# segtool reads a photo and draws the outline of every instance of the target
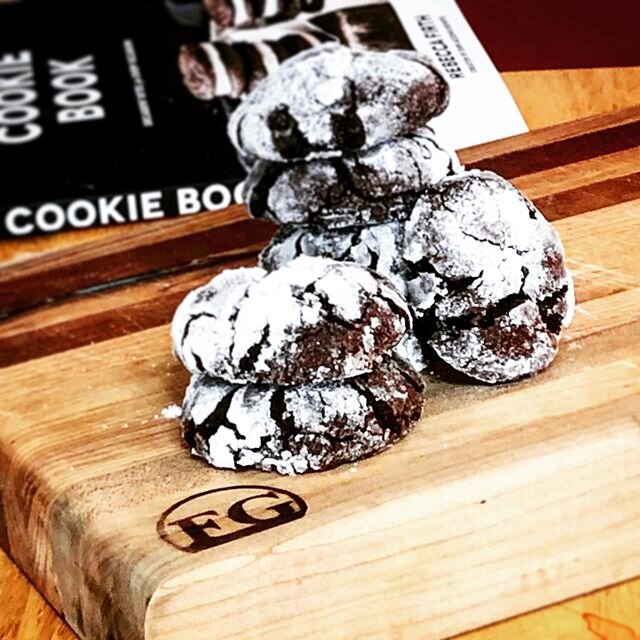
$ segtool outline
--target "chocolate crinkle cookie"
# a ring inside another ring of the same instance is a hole
[[[446,107],[449,95],[448,85],[427,59],[414,52],[379,52],[354,50],[334,44],[325,44],[302,53],[287,61],[275,72],[264,79],[231,116],[228,129],[231,140],[242,153],[268,161],[279,162],[331,156],[372,147],[380,143],[418,130]]]
[[[295,474],[329,469],[344,463],[357,461],[381,451],[406,435],[420,415],[423,403],[421,379],[409,366],[393,358],[387,357],[378,363],[372,372],[340,381],[285,387],[266,386],[250,384],[239,386],[201,374],[194,376],[187,390],[183,410],[183,436],[193,454],[204,458],[214,467],[239,470],[252,468],[288,474]]]
[[[282,385],[302,384],[355,376],[371,370],[382,355],[393,348],[411,326],[411,316],[407,304],[387,279],[375,272],[360,266],[317,257],[302,256],[270,274],[260,268],[228,270],[217,276],[208,284],[190,293],[177,309],[171,328],[175,353],[192,373],[204,373],[233,382],[247,382]]]
[[[346,262],[353,262],[378,272],[389,280],[402,295],[406,297],[406,287],[402,249],[404,238],[404,226],[396,221],[391,223],[347,229],[325,229],[318,227],[305,227],[289,226],[281,227],[269,244],[260,254],[259,265],[269,271],[278,269],[301,255],[330,258]],[[427,365],[420,342],[412,331],[408,330],[393,352],[413,366],[418,371],[424,370]]]
[[[445,180],[424,195],[418,203],[406,227],[404,256],[409,272],[407,287],[408,297],[418,317],[416,331],[422,342],[432,348],[438,356],[456,370],[482,381],[495,383],[513,380],[538,372],[549,365],[557,353],[561,328],[570,321],[574,302],[572,278],[565,267],[562,245],[554,230],[530,201],[504,179],[491,172],[471,171]]]
[[[425,127],[417,132],[384,142],[360,153],[350,153],[335,158],[285,164],[261,161],[255,164],[245,183],[244,199],[253,217],[270,219],[278,224],[318,224],[326,228],[359,226],[408,218],[419,196],[428,187],[461,169],[455,152],[444,148],[437,140],[431,129]]]

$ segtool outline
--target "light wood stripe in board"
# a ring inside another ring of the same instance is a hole
[[[619,328],[629,324],[640,323],[640,287],[615,293],[601,298],[592,299],[577,305],[573,322],[563,335],[563,343],[570,343],[612,328]]]
[[[640,146],[634,148],[608,154],[538,172],[516,177],[511,182],[533,200],[537,200],[551,195],[581,188],[592,183],[599,183],[614,178],[618,178],[636,173],[640,170]]]
[[[553,223],[560,236],[566,252],[566,262],[575,279],[577,301],[581,302],[606,296],[640,286],[640,262],[637,256],[637,243],[640,236],[640,216],[638,212],[640,205],[640,199],[628,203],[624,203],[596,211],[591,211]]]
[[[640,198],[640,171],[629,175],[625,175],[547,196],[534,201],[540,210],[544,212],[546,218],[552,222],[598,209],[602,209],[612,205],[630,201]]]
[[[528,147],[541,147],[547,144],[570,139],[586,134],[634,123],[640,120],[640,105],[627,108],[581,119],[559,125],[554,125],[538,129],[525,134],[509,137],[463,149],[460,153],[462,161],[466,164],[477,164],[487,158],[507,155],[512,152]]]
[[[600,131],[595,131],[570,138],[548,143],[538,147],[529,147],[512,151],[500,156],[491,157],[467,164],[468,168],[481,168],[494,171],[508,179],[582,161],[602,155],[608,154],[640,146],[640,122],[632,122]]]

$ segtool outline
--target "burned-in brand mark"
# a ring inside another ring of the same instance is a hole
[[[216,489],[200,493],[180,501],[164,512],[158,521],[157,530],[160,537],[175,548],[190,553],[196,553],[300,519],[306,514],[307,506],[303,499],[289,491],[259,485],[244,485]]]

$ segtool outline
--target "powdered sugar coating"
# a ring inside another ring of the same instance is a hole
[[[345,229],[325,229],[314,226],[309,227],[287,226],[281,227],[259,257],[259,265],[269,271],[279,268],[301,255],[330,258],[339,261],[352,262],[376,271],[389,279],[403,296],[406,289],[401,256],[403,237],[403,227],[401,223],[394,222],[386,224]]]
[[[449,94],[446,82],[425,57],[403,55],[397,52],[379,52],[354,50],[334,44],[327,44],[296,55],[262,81],[230,117],[228,133],[235,146],[244,154],[275,162],[314,158],[340,154],[345,151],[363,149],[419,129],[446,107]]]
[[[172,326],[174,351],[192,373],[205,372],[232,382],[248,382],[289,385],[356,376],[372,369],[379,358],[398,343],[411,324],[410,312],[404,300],[384,277],[360,266],[327,259],[302,256],[278,270],[268,273],[261,268],[228,270],[217,276],[207,285],[190,293],[176,311]]]
[[[385,224],[347,229],[323,229],[315,227],[287,226],[280,228],[270,243],[261,253],[259,259],[260,266],[270,271],[281,267],[301,255],[325,257],[347,262],[353,262],[376,271],[387,278],[402,296],[406,297],[406,276],[401,254],[404,240],[404,224],[397,222]],[[424,370],[427,365],[420,343],[412,331],[408,331],[393,351],[397,355],[409,363],[418,371]]]
[[[362,152],[349,154],[335,158],[302,163],[280,164],[259,162],[254,165],[245,183],[244,199],[252,216],[259,218],[267,218],[279,224],[316,224],[328,228],[349,227],[407,219],[418,197],[427,187],[460,170],[460,164],[454,151],[443,148],[436,139],[431,129],[425,127],[417,132],[382,143]]]
[[[202,375],[194,375],[186,393],[183,409],[184,437],[193,454],[204,458],[215,467],[234,469],[253,468],[285,474],[292,474],[323,470],[370,456],[384,449],[404,436],[420,416],[423,401],[421,380],[408,366],[391,358],[385,358],[376,367],[374,372],[343,381],[288,387],[249,385],[239,386]]]
[[[393,350],[394,356],[406,362],[417,372],[422,372],[427,369],[429,363],[424,351],[420,340],[413,329],[407,333],[400,342]]]
[[[416,330],[419,337],[450,365],[469,376],[492,383],[516,379],[540,371],[550,364],[557,352],[562,324],[569,314],[573,297],[572,278],[565,268],[563,249],[557,234],[533,204],[503,178],[487,171],[471,171],[445,180],[423,196],[416,206],[406,228],[403,256],[409,269],[408,297],[418,318]]]

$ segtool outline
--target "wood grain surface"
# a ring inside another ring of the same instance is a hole
[[[603,157],[574,157],[567,167],[537,165],[534,174],[515,176],[514,181],[550,210],[556,206],[558,224],[568,225],[584,216],[591,195],[587,193],[578,206],[586,182],[585,175],[596,176],[598,210],[607,214],[607,219],[616,221],[597,228],[598,239],[585,234],[570,252],[576,261],[572,266],[577,271],[583,312],[569,336],[569,342],[577,344],[595,332],[606,332],[607,327],[616,326],[639,307],[634,288],[638,286],[633,262],[623,248],[627,238],[633,238],[634,214],[637,210],[633,147],[608,149]],[[530,124],[537,125],[543,117],[567,120],[628,102],[640,103],[640,75],[637,69],[588,72],[546,72],[542,74],[508,74],[506,79]],[[530,638],[606,638],[610,640],[635,638],[640,624],[637,609],[638,583],[630,583],[464,636],[474,640],[517,637]],[[0,638],[69,638],[70,634],[4,556],[0,556],[0,573],[3,598],[3,615],[0,619]],[[17,316],[7,333],[23,342],[17,350],[25,360],[40,353],[37,346],[28,351],[26,344],[35,342],[36,330],[54,327],[62,317],[59,335],[69,334],[69,322],[82,323],[85,304],[65,302],[58,307],[32,311],[31,315]],[[109,309],[126,308],[125,298],[136,308],[142,300],[155,300],[161,292],[157,283],[147,282],[100,294],[95,304],[107,313],[105,322],[110,323]],[[26,243],[7,243],[2,249],[4,260],[19,260],[38,249],[51,249],[53,242],[39,246]],[[602,242],[603,253],[606,239],[620,249],[615,261],[605,266],[593,259],[594,244]],[[175,297],[205,274],[196,268],[176,274]],[[122,324],[113,335],[127,334],[144,314],[134,313],[126,325],[127,312],[120,316]],[[56,243],[70,246],[89,237],[58,236]],[[627,193],[628,203],[616,208],[613,193]],[[56,339],[54,330],[48,340],[44,353],[55,352]],[[605,343],[612,354],[622,347],[609,335]],[[85,342],[86,336],[66,345],[70,349]],[[569,205],[573,205],[573,213],[563,216]],[[598,79],[603,80],[609,90],[603,91]],[[161,308],[152,301],[147,310]],[[102,237],[112,235],[110,229]],[[0,346],[0,354],[7,350]]]

